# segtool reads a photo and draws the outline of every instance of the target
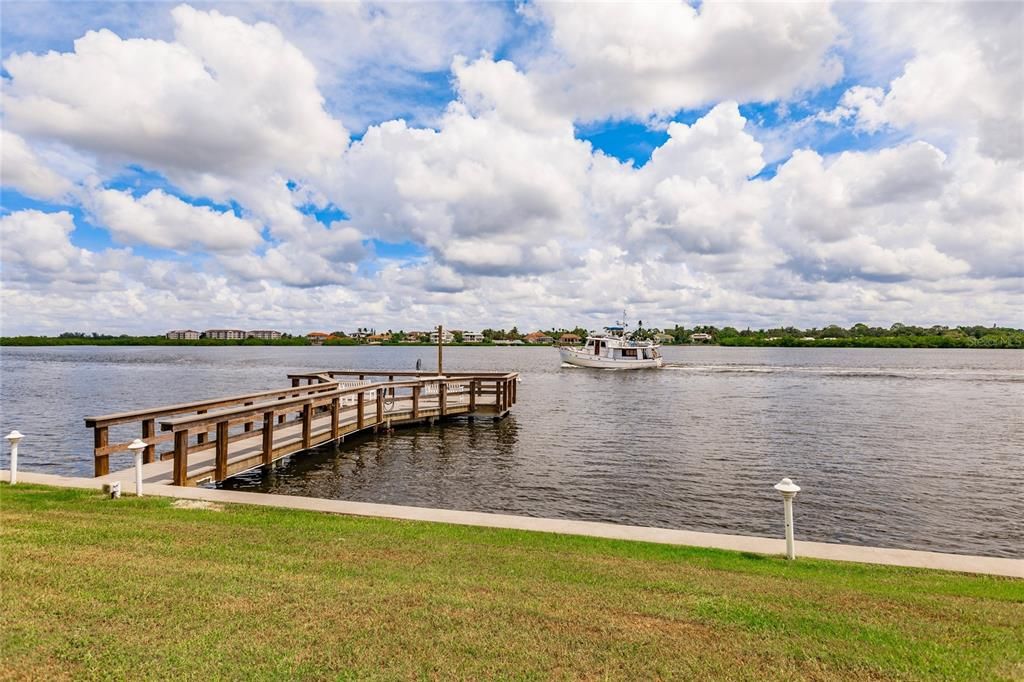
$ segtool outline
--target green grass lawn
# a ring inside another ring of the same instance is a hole
[[[731,552],[538,533],[352,517],[234,505],[218,511],[176,508],[166,498],[108,500],[96,491],[0,486],[0,584],[1,590],[0,677],[32,679],[86,678],[529,679],[970,679],[1024,679],[1024,581],[932,571],[807,560],[790,561]]]

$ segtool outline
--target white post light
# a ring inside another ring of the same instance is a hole
[[[136,438],[127,448],[133,452],[135,460],[135,484],[136,496],[140,497],[143,496],[142,471],[142,456],[143,452],[148,445],[140,439]]]
[[[787,558],[791,560],[795,559],[792,501],[795,496],[801,489],[788,478],[785,478],[773,487],[782,494],[784,502],[786,545],[786,550]]]
[[[20,440],[25,436],[16,430],[12,430],[5,438],[10,442],[10,484],[13,485],[17,483],[17,466],[18,448]]]

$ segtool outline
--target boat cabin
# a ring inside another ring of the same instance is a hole
[[[597,337],[590,337],[584,347],[585,351],[596,356],[614,359],[627,359],[631,360],[652,359],[660,357],[655,347],[651,344],[624,342],[619,339],[612,339]]]

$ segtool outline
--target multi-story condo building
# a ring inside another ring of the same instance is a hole
[[[451,331],[444,329],[443,334],[442,343],[447,344],[454,342],[454,337]],[[431,343],[438,343],[438,332],[435,330],[430,333],[430,339]]]
[[[246,337],[246,333],[244,330],[232,329],[210,329],[205,331],[205,337],[209,339],[228,340],[244,340]]]
[[[247,332],[247,338],[251,338],[267,340],[272,340],[279,339],[283,336],[281,332],[273,330],[252,330]]]
[[[200,337],[200,332],[188,329],[190,330],[173,330],[166,333],[166,338],[172,340],[198,340]]]
[[[466,331],[462,331],[462,339],[464,343],[480,343],[484,341],[483,336],[480,332]]]

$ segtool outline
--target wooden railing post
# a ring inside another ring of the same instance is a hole
[[[286,413],[281,413],[277,418],[277,423],[282,425],[285,421],[286,417]],[[283,400],[287,397],[286,396],[282,396],[277,399],[279,400]]]
[[[244,424],[243,428],[244,432],[251,432],[253,429],[253,420],[247,420]],[[253,401],[249,401],[244,403],[245,406],[249,406],[253,405]]]
[[[302,416],[302,440],[303,448],[308,448],[311,446],[312,430],[312,425],[313,407],[311,402],[308,402],[303,405]]]
[[[439,380],[439,412],[441,417],[445,416],[447,399],[447,382],[443,380]]]
[[[298,387],[300,384],[300,378],[294,376],[291,380],[292,387]]]
[[[417,385],[412,388],[412,417],[415,419],[419,417],[419,407],[421,387],[420,385]]]
[[[152,438],[156,435],[155,419],[147,419],[142,421],[142,437],[144,441]],[[156,444],[148,444],[143,453],[143,459],[144,463],[151,463],[155,461]]]
[[[376,423],[379,425],[384,422],[384,397],[385,389],[378,388],[376,392]]]
[[[331,434],[332,440],[338,439],[340,435],[340,397],[334,397],[331,402]]]
[[[228,450],[228,429],[229,425],[228,421],[217,422],[216,429],[216,443],[215,466],[215,481],[219,482],[227,478]]]
[[[511,379],[512,394],[511,395],[511,405],[515,405],[517,401],[517,391],[518,377]]]
[[[189,434],[188,430],[181,430],[174,433],[174,456],[173,479],[174,485],[181,486],[187,485],[187,468],[188,444]]]
[[[262,451],[264,467],[271,467],[273,459],[273,448],[275,415],[273,410],[264,413]]]
[[[471,379],[469,385],[469,412],[475,412],[476,408],[476,398],[477,384],[476,380]]]
[[[357,429],[362,430],[365,424],[364,418],[365,402],[365,391],[360,390],[357,396]]]
[[[95,454],[94,469],[94,475],[97,477],[109,474],[109,454]],[[94,429],[94,446],[97,451],[102,448],[105,448],[108,444],[108,426],[96,426]]]

